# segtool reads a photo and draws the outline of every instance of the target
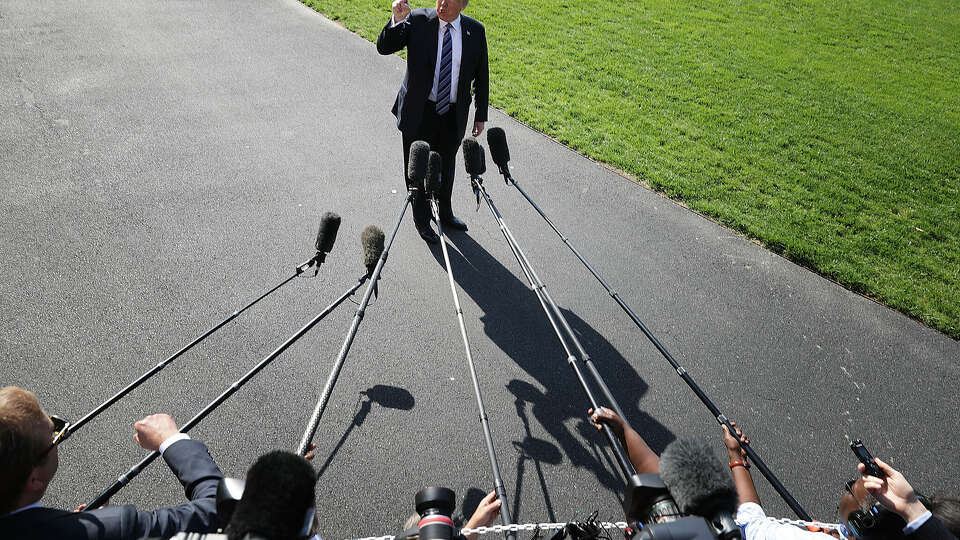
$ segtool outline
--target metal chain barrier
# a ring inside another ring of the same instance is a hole
[[[565,528],[569,523],[557,522],[559,523],[534,523],[503,525],[497,525],[486,527],[466,528],[459,530],[463,535],[511,532],[543,530],[553,530]],[[812,527],[817,529],[844,530],[844,526],[840,524],[826,523],[814,521],[792,520],[788,518],[770,518],[777,522],[792,525],[804,529]],[[596,524],[604,529],[626,529],[628,525],[626,522],[600,522]],[[378,536],[355,539],[351,540],[395,540],[396,536]]]
[[[460,533],[464,535],[475,534],[480,534],[527,531],[559,529],[566,527],[568,523],[558,522],[560,523],[534,523],[503,525],[495,525],[487,527],[467,528],[460,529]],[[597,522],[596,525],[605,529],[618,529],[622,530],[628,527],[627,522]],[[396,536],[377,536],[375,537],[366,537],[350,540],[395,540]]]
[[[814,521],[792,520],[788,518],[771,518],[778,522],[796,526],[800,528],[807,529],[811,527],[822,529],[828,529],[841,531],[845,530],[845,526],[841,524],[825,523]]]
[[[472,529],[465,528],[460,530],[463,535],[473,534],[484,534],[498,532],[504,532],[533,531],[539,529],[561,529],[568,525],[568,523],[530,523],[526,524],[497,525],[488,527],[479,527]],[[627,522],[596,522],[595,525],[607,529],[617,528],[622,530],[627,527]]]

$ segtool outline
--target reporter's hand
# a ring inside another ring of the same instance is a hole
[[[76,512],[81,512],[88,506],[85,504],[80,504],[77,509]],[[107,507],[109,504],[109,499],[107,499],[101,506],[96,509],[101,509]]]
[[[492,491],[483,498],[464,528],[469,528],[486,527],[491,525],[500,512],[501,502],[498,498],[496,492]],[[471,540],[478,535],[474,534],[466,537]]]
[[[903,475],[886,463],[878,458],[874,458],[875,462],[886,475],[883,479],[872,476],[865,473],[866,469],[863,463],[858,463],[858,469],[863,476],[864,486],[882,505],[898,514],[908,523],[925,513],[927,510],[919,500],[915,491]]]
[[[134,438],[138,444],[146,450],[157,451],[162,443],[168,438],[180,432],[172,417],[166,414],[155,414],[146,417],[133,425],[136,431]]]
[[[473,137],[478,137],[484,130],[485,122],[474,122],[472,133]]]
[[[723,432],[723,437],[724,443],[728,451],[729,456],[731,460],[745,460],[747,456],[746,452],[740,445],[740,441],[748,445],[750,440],[745,437],[740,429],[736,427],[736,423],[730,420],[730,424],[735,428],[736,436],[730,434],[729,430],[725,424],[721,424]]]
[[[618,436],[622,438],[624,430],[624,421],[614,412],[604,407],[600,407],[596,411],[592,408],[587,411],[590,415],[590,419],[598,430],[602,430],[602,424],[607,424]]]
[[[392,4],[393,19],[395,22],[399,22],[406,18],[411,12],[409,5],[408,0],[394,0]]]

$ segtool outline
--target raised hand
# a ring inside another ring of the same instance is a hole
[[[721,427],[724,434],[724,442],[731,460],[746,460],[747,452],[741,448],[740,444],[741,440],[744,444],[749,444],[749,440],[743,434],[740,428],[737,427],[735,422],[731,421],[730,423],[734,428],[736,432],[736,436],[731,435],[725,424],[721,424]]]
[[[874,460],[886,476],[886,478],[877,478],[868,474],[865,467],[862,463],[858,464],[858,469],[863,476],[864,486],[879,502],[905,519],[908,523],[926,512],[926,509],[919,500],[913,488],[902,474],[880,459],[876,458]]]
[[[410,9],[408,0],[393,0],[392,6],[393,18],[395,22],[399,22],[406,18],[410,13]]]
[[[146,417],[134,424],[135,431],[134,438],[139,445],[147,450],[154,451],[158,450],[161,444],[168,438],[179,433],[179,429],[173,419],[168,414],[155,414]]]
[[[498,498],[496,492],[492,491],[483,498],[464,528],[470,528],[487,527],[491,525],[500,512],[501,502]],[[475,540],[478,535],[474,534],[465,537],[469,540]]]
[[[591,421],[598,430],[602,430],[602,424],[608,424],[619,438],[623,439],[624,429],[624,421],[616,413],[609,409],[601,406],[598,410],[591,409],[587,410]]]

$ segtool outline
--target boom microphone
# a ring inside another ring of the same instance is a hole
[[[430,148],[430,144],[419,140],[412,143],[409,152],[407,176],[408,178],[408,188],[418,190],[423,188],[424,177],[426,176],[428,164]]]
[[[487,140],[492,160],[497,164],[500,170],[501,174],[509,175],[508,163],[510,159],[509,150],[507,144],[504,129],[497,127],[487,131]]]
[[[475,138],[471,137],[467,137],[463,141],[462,145],[466,172],[473,178],[478,176],[486,172],[484,152],[483,149]]]
[[[681,512],[702,517],[710,522],[721,539],[740,538],[740,531],[733,518],[738,502],[736,490],[728,470],[717,458],[709,445],[700,439],[682,438],[674,441],[664,451],[660,458],[660,476],[674,498]]]
[[[442,157],[436,152],[430,151],[428,157],[424,182],[424,189],[428,197],[432,197],[439,193],[442,182],[441,178],[442,162]]]
[[[384,251],[384,241],[385,235],[381,229],[373,225],[369,225],[362,231],[361,238],[363,257],[363,263],[367,270],[371,272]]]
[[[317,264],[317,273],[319,270],[319,265],[325,261],[325,256],[332,250],[341,221],[341,217],[337,214],[332,212],[326,212],[321,216],[321,221],[316,240],[316,248],[317,252],[314,259]]]

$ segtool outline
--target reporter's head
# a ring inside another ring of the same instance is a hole
[[[296,540],[304,537],[304,527],[307,522],[308,511],[312,514],[315,503],[315,490],[316,474],[309,462],[295,454],[283,451],[274,451],[262,456],[252,465],[247,474],[244,492],[225,531],[230,540],[239,540],[250,534],[270,540]]]
[[[32,392],[13,386],[8,386],[0,389],[0,516],[37,501],[41,498],[58,468],[58,455],[56,446],[51,444],[54,427],[52,420],[45,414],[36,397]]]

